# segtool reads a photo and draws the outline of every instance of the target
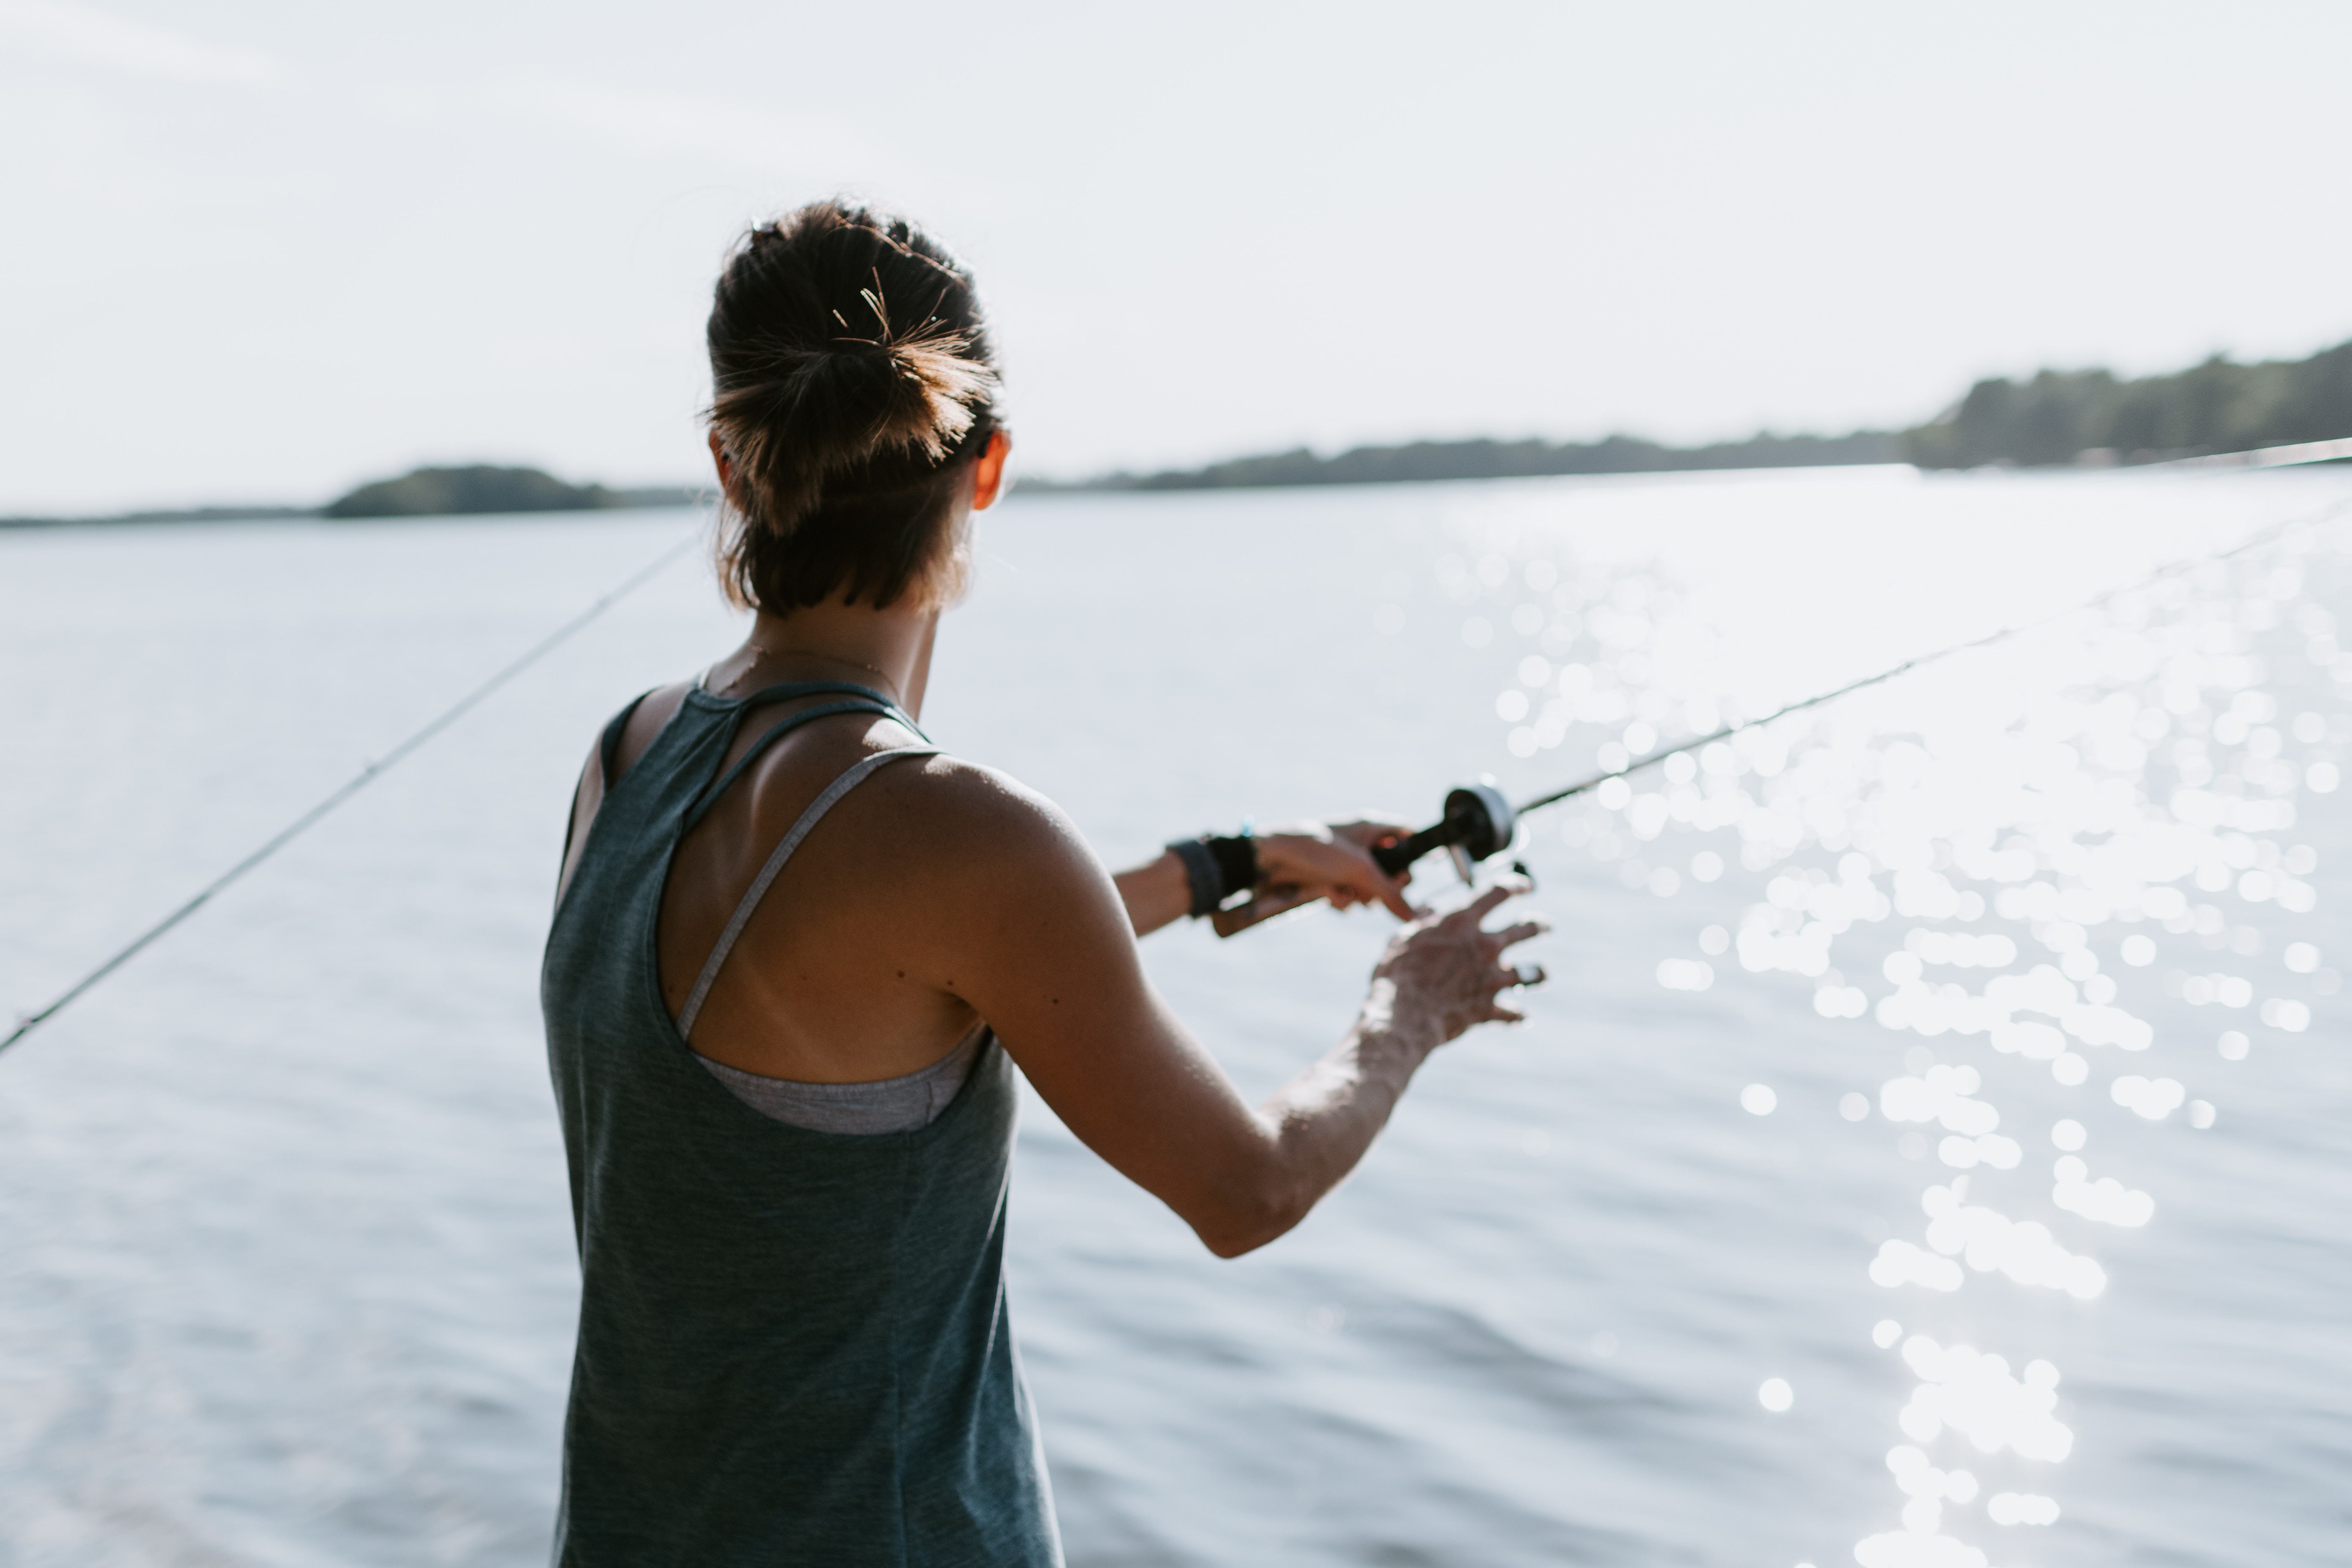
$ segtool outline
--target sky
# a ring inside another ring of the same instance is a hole
[[[504,4],[0,0],[0,514],[241,501],[310,502],[424,462],[513,461],[621,485],[700,479],[701,318],[725,247],[745,225],[815,196],[845,192],[915,216],[974,267],[1003,351],[1021,468],[1062,477],[1286,448],[1482,435],[1583,440],[1618,430],[1676,442],[1910,424],[1936,414],[1981,375],[2096,364],[2145,374],[2206,356],[2294,357],[2352,336],[2352,217],[2339,63],[2352,52],[2352,7],[2336,4],[1815,4],[1087,5]]]

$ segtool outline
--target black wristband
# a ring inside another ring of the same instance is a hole
[[[1213,911],[1221,903],[1224,895],[1219,862],[1205,841],[1198,838],[1171,842],[1165,848],[1176,855],[1183,865],[1190,890],[1191,902],[1188,913],[1193,918],[1199,918]]]
[[[1255,838],[1245,834],[1238,837],[1208,837],[1203,840],[1218,868],[1222,886],[1220,900],[1253,888],[1260,879]]]

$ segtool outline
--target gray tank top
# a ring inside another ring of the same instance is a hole
[[[1005,1197],[1016,1102],[1012,1065],[991,1036],[975,1036],[961,1086],[929,1121],[903,1131],[848,1136],[789,1124],[756,1110],[693,1053],[662,1002],[655,927],[669,862],[682,837],[782,733],[835,713],[876,713],[919,730],[877,692],[827,682],[772,688],[740,700],[693,689],[648,751],[606,791],[552,921],[541,977],[550,1061],[567,1146],[583,1288],[554,1557],[562,1568],[775,1563],[1058,1565],[1062,1560],[1033,1415],[1012,1342],[1002,1274]],[[831,800],[893,758],[930,753],[929,745],[870,756],[780,845],[730,934]],[[722,777],[720,768],[746,714],[780,700],[830,698],[776,724]],[[606,735],[607,780],[621,721]]]

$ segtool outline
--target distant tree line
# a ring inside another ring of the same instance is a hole
[[[1985,379],[1938,418],[1910,429],[1831,437],[1760,435],[1746,441],[1677,448],[1622,435],[1588,443],[1475,440],[1360,447],[1325,458],[1305,448],[1150,474],[1117,473],[1074,484],[1024,479],[1024,489],[1144,491],[1909,462],[1929,468],[2101,463],[2136,463],[2352,436],[2352,342],[2299,361],[2239,364],[2220,356],[2177,374],[2126,380],[2105,371],[2042,372],[2023,382]]]
[[[1875,431],[1834,437],[1760,436],[1748,440],[1695,448],[1675,448],[1622,435],[1587,444],[1482,439],[1358,447],[1327,458],[1305,449],[1228,460],[1195,469],[1139,475],[1117,474],[1071,486],[1024,479],[1024,488],[1142,491],[1410,481],[1896,462],[1903,459],[1897,436]]]
[[[2103,370],[2040,373],[2025,382],[1981,380],[1945,416],[1903,434],[1906,458],[1924,468],[1965,468],[1998,463],[2039,466],[2090,461],[2139,462],[2352,437],[2352,342],[2297,361],[2239,364],[2219,356],[2176,374],[2126,380]]]
[[[1026,478],[1025,490],[1150,491],[1910,462],[1929,468],[2105,463],[2135,463],[2352,437],[2352,341],[2300,360],[2240,364],[2220,356],[2175,374],[2126,380],[2104,370],[2041,372],[2023,381],[1984,379],[1936,420],[1901,431],[1861,431],[1836,437],[1760,435],[1742,441],[1680,448],[1621,435],[1585,444],[1479,439],[1360,447],[1326,458],[1305,448],[1155,473],[1116,473],[1076,483]],[[430,467],[361,486],[320,508],[216,507],[81,519],[0,518],[0,526],[38,526],[68,521],[142,522],[306,517],[347,519],[565,511],[690,505],[699,493],[688,486],[627,489],[570,484],[533,468]]]
[[[332,519],[567,511],[686,504],[693,495],[686,489],[613,489],[600,484],[572,485],[536,468],[477,466],[420,468],[402,477],[364,484],[326,505],[319,514]]]

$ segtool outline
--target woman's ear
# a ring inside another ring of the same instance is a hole
[[[975,510],[986,510],[998,499],[1003,488],[1006,463],[1012,445],[1009,432],[1000,427],[992,431],[985,447],[975,461],[971,508]]]
[[[722,493],[731,495],[732,479],[732,464],[723,447],[719,435],[715,429],[709,433],[708,444],[712,456]]]

